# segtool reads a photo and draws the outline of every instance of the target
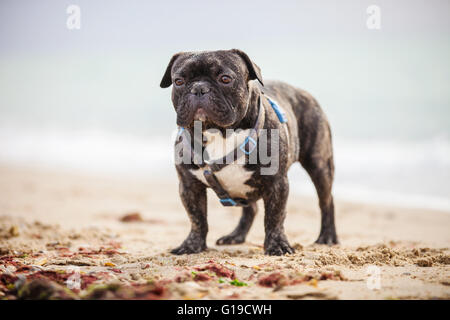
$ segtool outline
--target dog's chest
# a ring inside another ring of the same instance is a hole
[[[223,188],[228,192],[231,197],[240,197],[245,198],[246,194],[254,190],[254,188],[246,184],[253,174],[253,171],[246,170],[242,159],[238,159],[238,160],[225,166],[221,170],[214,173]],[[245,138],[248,136],[249,130],[242,130],[224,137],[219,132],[215,133],[206,132],[204,135],[206,139],[206,143],[205,148],[209,155],[211,161],[223,158],[226,155],[244,142]],[[208,184],[203,174],[203,169],[195,169],[190,172],[199,180],[205,184],[208,185]]]

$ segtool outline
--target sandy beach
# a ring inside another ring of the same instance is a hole
[[[357,199],[352,203],[336,200],[337,229],[341,244],[331,247],[312,244],[318,234],[320,216],[316,199],[290,195],[285,226],[288,238],[296,250],[295,254],[278,257],[264,256],[263,251],[263,211],[261,207],[246,242],[236,246],[216,246],[215,241],[232,230],[240,217],[240,209],[221,207],[214,194],[209,193],[209,219],[208,250],[200,254],[177,256],[171,255],[168,251],[183,242],[190,228],[189,221],[178,197],[176,181],[95,176],[80,173],[2,165],[0,171],[0,299],[29,298],[73,298],[192,299],[450,299],[450,212],[361,204]]]

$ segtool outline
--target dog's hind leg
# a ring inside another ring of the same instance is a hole
[[[322,123],[316,132],[311,144],[300,153],[300,161],[303,167],[305,168],[312,180],[316,189],[319,200],[319,204],[321,212],[321,227],[319,237],[315,242],[321,244],[326,244],[330,245],[338,243],[338,239],[336,234],[333,198],[331,194],[334,175],[334,170],[333,155],[330,130],[328,124]]]
[[[244,242],[254,220],[254,218],[257,212],[257,207],[256,202],[252,202],[249,206],[242,208],[242,215],[238,224],[236,228],[229,234],[222,237],[217,240],[216,245],[224,245],[239,244]]]

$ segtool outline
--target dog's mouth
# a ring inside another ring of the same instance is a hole
[[[232,107],[230,107],[228,103],[223,102],[219,104],[215,101],[209,100],[200,102],[189,100],[187,100],[185,104],[181,104],[176,108],[177,114],[177,124],[182,127],[189,127],[193,126],[194,122],[199,121],[203,123],[203,127],[218,127],[222,128],[231,125],[235,120],[235,115]]]
[[[206,113],[204,109],[200,107],[200,108],[197,109],[194,115],[194,121],[199,121],[206,122],[208,118]]]
[[[207,112],[203,107],[198,107],[195,111],[191,111],[189,112],[191,113],[186,115],[182,113],[178,115],[177,123],[179,126],[186,127],[193,127],[194,123],[198,121],[202,123],[202,130],[206,130],[204,129],[208,127],[214,126],[214,123],[213,118],[210,114],[209,116]]]

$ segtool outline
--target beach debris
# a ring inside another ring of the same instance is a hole
[[[210,271],[216,274],[216,276],[220,277],[224,277],[232,279],[236,279],[235,273],[234,271],[212,260],[209,260],[206,265],[200,267],[196,267],[195,270],[200,271]]]
[[[293,292],[286,295],[287,298],[297,300],[301,299],[314,298],[321,299],[334,300],[338,298],[336,296],[332,296],[324,292],[316,291],[304,291],[302,292],[295,293]]]
[[[195,300],[203,298],[205,295],[209,293],[209,289],[207,287],[203,286],[196,282],[190,281],[189,282],[177,283],[173,283],[170,287],[171,291],[175,296],[179,296],[181,299],[188,300]]]
[[[23,284],[17,290],[17,299],[36,300],[53,300],[58,299],[71,300],[78,299],[77,295],[69,289],[55,282],[44,279],[36,279]]]
[[[185,295],[181,298],[184,300],[196,300],[201,299],[205,296],[206,296],[208,292],[199,292],[194,295]]]
[[[194,281],[209,281],[213,279],[211,276],[206,273],[194,273],[193,271],[193,277]]]
[[[330,280],[343,281],[347,281],[347,277],[346,279],[342,274],[340,270],[334,270],[336,271],[328,272],[322,272],[317,280]]]
[[[219,283],[225,283],[224,277],[235,281],[236,277],[234,271],[212,260],[209,260],[206,265],[194,267],[194,271],[189,272],[185,271],[179,273],[173,280],[177,283],[181,283],[193,280],[197,282],[211,281],[217,276]],[[238,286],[239,282],[238,280],[232,284]]]
[[[420,267],[431,267],[433,264],[433,262],[431,258],[419,258],[421,259],[417,259],[415,263]]]
[[[186,271],[179,273],[174,279],[175,282],[177,283],[181,283],[185,282],[190,281],[192,280],[192,276],[193,274]]]
[[[117,266],[113,263],[111,262],[106,262],[105,261],[104,266],[113,267]]]
[[[115,292],[119,290],[120,286],[121,286],[120,283],[108,283],[110,284],[106,284],[94,285],[88,288],[88,291],[84,296],[85,299],[113,299],[115,296]]]
[[[53,271],[49,270],[42,270],[29,266],[25,266],[17,270],[15,277],[18,279],[27,280],[42,279],[56,282],[60,284],[65,284],[68,278],[72,276],[74,272],[69,273],[63,270],[57,270]],[[81,281],[83,281],[82,287],[85,287],[97,279],[98,278],[90,275],[81,274]]]
[[[287,277],[279,272],[274,272],[270,274],[262,276],[258,279],[258,283],[260,286],[267,287],[281,287],[286,285],[287,283]]]
[[[11,265],[17,268],[20,267],[24,266],[25,265],[21,262],[16,260],[18,257],[18,255],[6,255],[4,256],[0,256],[0,263],[1,263],[6,266],[10,266]]]
[[[316,288],[318,287],[318,280],[314,278],[310,280],[307,282],[307,284]]]
[[[45,265],[46,263],[47,265],[48,260],[45,258],[43,258],[36,262],[36,265],[41,266]]]
[[[142,222],[144,221],[140,213],[136,212],[132,212],[134,213],[130,213],[126,214],[120,218],[120,221],[123,222]]]
[[[88,257],[95,257],[98,255],[106,255],[110,256],[115,255],[122,254],[124,253],[120,252],[113,248],[110,248],[102,246],[100,248],[95,250],[84,247],[79,247],[77,254],[79,254]]]
[[[83,299],[117,299],[126,300],[130,299],[137,300],[135,299],[144,300],[157,300],[169,297],[169,293],[166,286],[162,283],[158,282],[150,282],[152,283],[141,284],[123,285],[119,283],[112,283],[104,285],[100,285],[94,286],[88,289],[88,293],[83,296]]]
[[[35,300],[58,299],[153,299],[159,299],[166,298],[170,295],[166,286],[171,280],[154,282],[154,281],[142,284],[135,283],[130,285],[118,283],[95,284],[100,273],[87,275],[83,273],[79,273],[81,288],[77,289],[72,288],[66,285],[66,282],[74,273],[66,273],[62,270],[57,271],[47,271],[37,272],[26,276],[22,275],[16,276],[4,273],[0,273],[0,292],[8,299],[30,299]]]
[[[20,232],[19,234],[19,227],[15,225],[14,225],[12,226],[11,226],[9,230],[9,234],[11,237],[15,237],[19,236]]]
[[[25,265],[23,266],[22,266],[16,269],[15,273],[18,274],[25,272],[34,271],[38,271],[39,269],[35,267],[26,265]]]
[[[123,246],[122,245],[120,242],[111,240],[111,241],[108,242],[107,245],[112,248],[115,249],[119,249]]]
[[[234,279],[228,283],[231,284],[231,285],[240,287],[244,286],[248,286],[248,284],[244,282],[240,281],[237,279]]]
[[[8,290],[10,290],[14,288],[14,285],[15,283],[18,279],[18,277],[9,272],[7,273],[1,273],[0,276],[0,290],[1,288],[5,288]]]
[[[292,274],[288,276],[279,272],[274,272],[260,276],[257,283],[261,286],[266,287],[272,287],[278,290],[282,287],[295,285],[305,283],[314,287],[317,287],[319,281],[331,280],[342,281],[348,280],[342,275],[340,271],[336,271],[330,272],[325,271],[317,274],[312,275],[308,274],[305,275],[301,274]]]
[[[132,272],[131,274],[130,272],[130,276],[132,280],[136,281],[141,279],[140,275],[136,273]]]
[[[27,276],[27,280],[42,279],[52,281],[62,285],[64,285],[67,283],[68,279],[75,275],[75,270],[74,272],[54,271],[47,270],[43,270],[31,274]],[[91,274],[92,275],[80,273],[76,275],[79,277],[80,283],[80,288],[83,289],[87,288],[91,284],[98,280],[99,278]]]
[[[19,228],[17,225],[12,225],[6,224],[8,225],[2,226],[0,224],[0,239],[9,239],[14,237],[18,237],[20,235]]]
[[[236,292],[233,293],[226,298],[228,299],[239,299],[240,295]]]
[[[98,264],[97,262],[91,259],[87,258],[79,258],[75,259],[56,259],[51,261],[51,264],[54,265],[59,265],[78,266],[97,266]]]

